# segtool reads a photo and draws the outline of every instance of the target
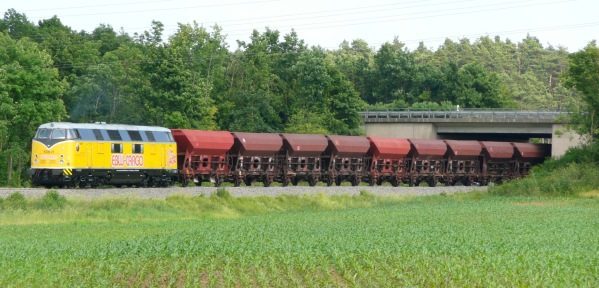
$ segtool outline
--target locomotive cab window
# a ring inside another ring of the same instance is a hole
[[[40,139],[49,139],[51,134],[52,130],[48,129],[39,129],[35,138]]]
[[[123,153],[123,144],[117,143],[112,143],[111,146],[111,152],[114,153]]]
[[[52,133],[52,139],[66,139],[66,130],[60,129],[55,129]]]
[[[68,130],[67,131],[67,139],[81,139],[81,137],[79,131],[76,129],[70,129]]]
[[[133,144],[132,147],[132,153],[137,154],[143,154],[144,149],[143,148],[143,144]]]

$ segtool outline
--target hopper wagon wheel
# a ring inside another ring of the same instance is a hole
[[[361,180],[357,177],[353,177],[351,180],[351,185],[354,186],[358,186],[360,181]]]
[[[399,185],[399,181],[395,176],[393,179],[392,177],[391,183],[393,187],[398,187]]]
[[[290,183],[290,179],[289,179],[286,177],[285,176],[282,180],[282,185],[283,187],[287,187]]]
[[[313,177],[311,177],[310,179],[309,177],[308,183],[309,181],[309,186],[315,186],[317,182],[317,179]]]
[[[472,184],[472,180],[468,178],[468,179],[465,180],[463,184],[465,185],[463,186],[471,186]]]
[[[252,181],[251,178],[246,178],[244,181],[244,182],[246,186],[250,186],[252,185]]]
[[[430,178],[428,182],[427,180],[427,184],[431,187],[435,187],[437,183],[437,180],[435,178],[431,178],[431,180]]]
[[[297,186],[298,182],[298,179],[296,177],[292,177],[294,178],[291,178],[291,182],[293,186]]]
[[[222,182],[221,178],[217,176],[216,178],[215,176],[215,180],[214,185],[216,187],[220,187],[222,183]]]
[[[334,181],[334,179],[333,179],[329,177],[328,177],[326,181],[327,186],[332,186]]]
[[[187,187],[189,185],[189,181],[186,177],[182,177],[180,181],[182,187]]]
[[[335,179],[335,182],[336,186],[341,186],[341,183],[342,181],[340,177],[339,177]]]
[[[265,180],[264,178],[263,183],[264,187],[269,187],[271,185],[272,181],[272,180],[267,177],[265,177]]]
[[[234,185],[235,187],[239,187],[241,185],[242,181],[242,179],[238,177],[235,177],[234,180]]]
[[[376,183],[377,182],[375,178],[374,180],[374,177],[370,177],[369,182],[368,181],[369,186],[374,186]]]

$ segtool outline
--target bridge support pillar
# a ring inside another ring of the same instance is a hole
[[[437,134],[437,126],[433,123],[402,123],[399,126],[398,123],[386,123],[382,122],[375,125],[365,125],[364,128],[368,136],[386,137],[393,138],[404,138],[427,139],[438,139]]]
[[[580,135],[574,132],[570,131],[566,131],[564,124],[554,124],[552,128],[552,141],[551,139],[552,147],[552,157],[560,157],[565,153],[568,148],[578,146],[584,142]]]

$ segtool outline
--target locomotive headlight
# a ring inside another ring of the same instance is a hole
[[[61,159],[59,162],[60,164],[64,164],[64,160]]]

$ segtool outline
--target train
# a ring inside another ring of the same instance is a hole
[[[32,141],[31,166],[28,170],[33,186],[81,188],[109,185],[116,187],[165,187],[177,184],[183,186],[200,185],[204,182],[211,182],[217,187],[226,182],[236,186],[260,183],[266,187],[276,182],[283,186],[296,185],[302,180],[312,187],[322,182],[329,186],[350,182],[353,187],[363,182],[371,186],[387,183],[396,187],[400,185],[417,186],[424,182],[429,186],[446,185],[486,185],[522,177],[529,174],[532,166],[542,162],[551,155],[551,144],[464,140],[441,140],[310,134],[272,133],[258,133],[180,129],[170,129],[162,127],[93,123],[52,122],[41,125]]]

